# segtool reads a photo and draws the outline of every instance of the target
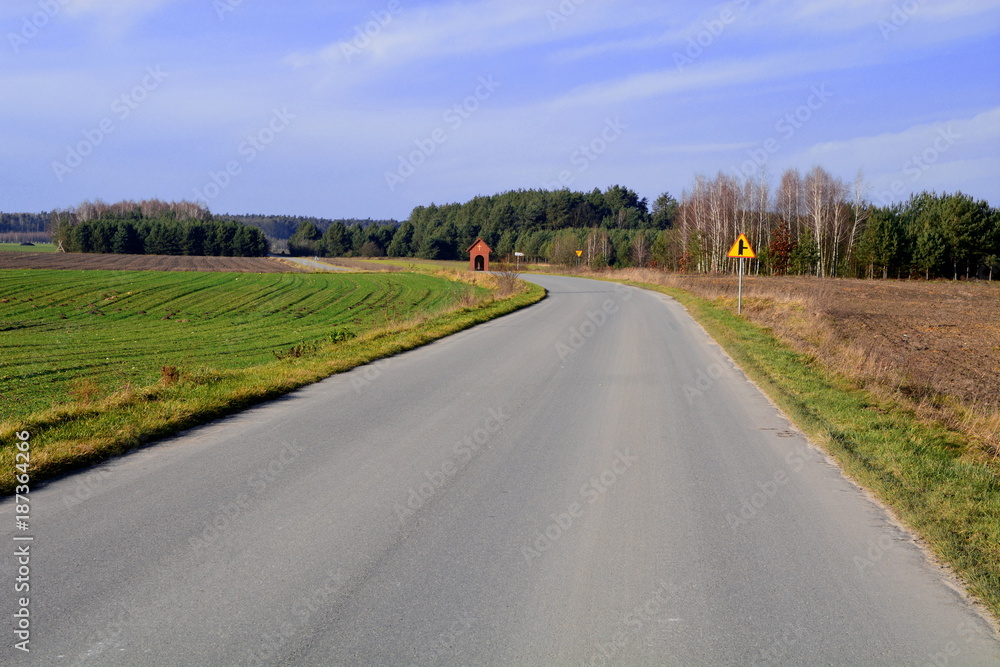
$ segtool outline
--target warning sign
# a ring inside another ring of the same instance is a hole
[[[753,259],[757,257],[749,242],[745,234],[741,234],[730,250],[727,256],[733,258],[740,258]]]

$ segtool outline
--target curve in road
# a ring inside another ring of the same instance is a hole
[[[560,277],[535,277],[551,294],[543,303],[411,352],[328,379],[268,404],[40,488],[32,495],[31,654],[5,649],[5,659],[20,664],[733,664],[998,664],[1000,652],[994,631],[905,531],[805,440],[675,302],[665,296],[607,283]],[[13,526],[13,501],[0,504],[2,526]],[[12,549],[5,549],[4,573],[16,570]]]

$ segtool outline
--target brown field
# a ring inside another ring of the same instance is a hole
[[[0,269],[56,269],[79,270],[127,270],[224,272],[257,273],[307,272],[306,268],[297,268],[273,258],[257,257],[213,257],[191,256],[137,255],[67,253],[33,253],[0,251]]]
[[[894,398],[913,408],[920,417],[936,420],[974,436],[993,457],[1000,457],[1000,283],[827,279],[807,277],[745,277],[743,313],[748,319],[767,327],[797,350],[815,357],[825,366],[877,394]],[[614,273],[617,277],[681,288],[706,298],[720,300],[736,310],[737,277],[670,274],[647,270],[627,270]]]

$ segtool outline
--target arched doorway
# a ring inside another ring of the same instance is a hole
[[[470,255],[469,267],[470,271],[485,272],[490,272],[490,256],[491,250],[487,244],[480,238],[466,250]]]

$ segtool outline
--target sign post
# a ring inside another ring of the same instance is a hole
[[[580,264],[580,263],[583,252],[582,250],[579,250],[575,251],[578,258],[578,262],[577,264],[579,268]]]
[[[742,314],[742,280],[744,269],[744,259],[756,259],[756,255],[749,242],[745,234],[741,233],[727,255],[729,258],[738,258],[739,262],[738,275],[739,273],[738,302],[738,315]]]

